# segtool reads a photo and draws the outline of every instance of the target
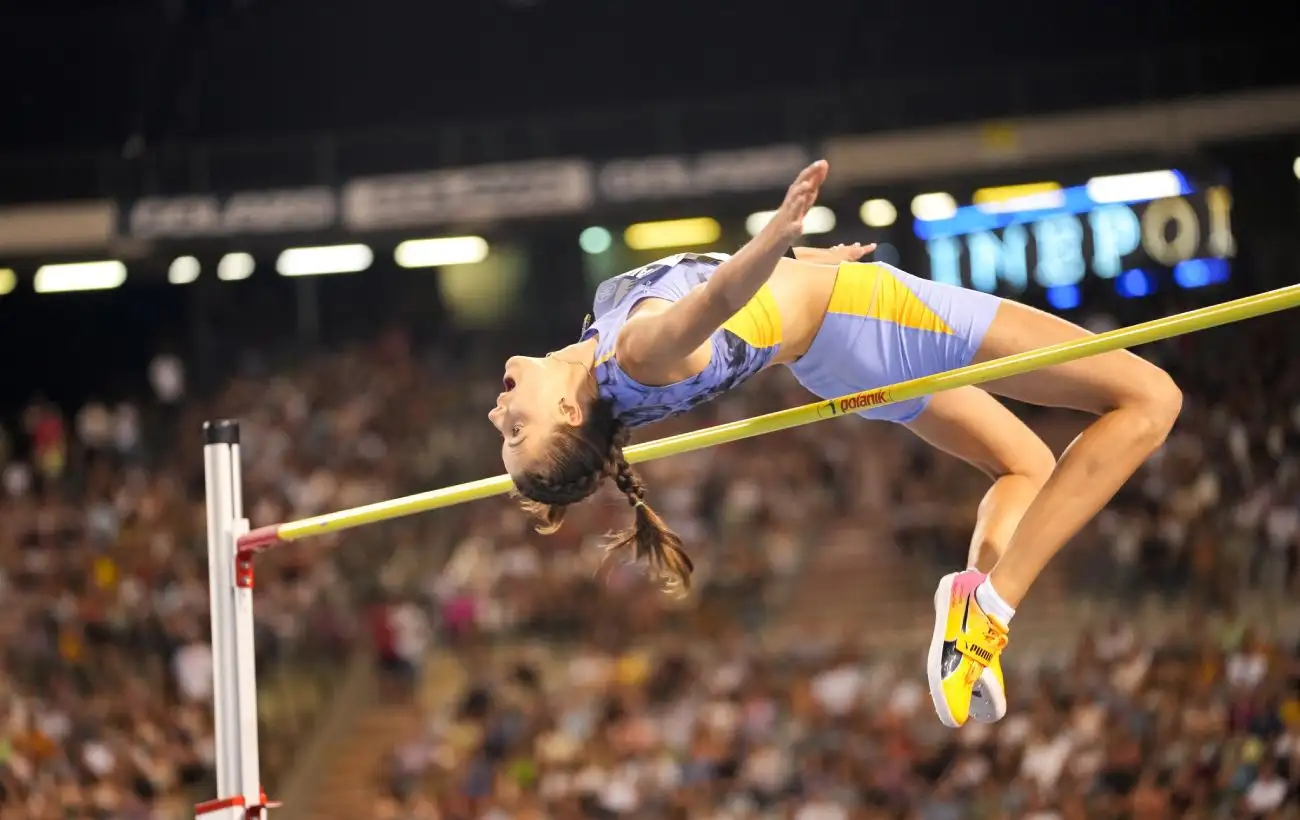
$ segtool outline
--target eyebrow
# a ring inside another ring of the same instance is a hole
[[[521,436],[517,439],[513,441],[507,441],[507,446],[513,449],[517,449],[519,445],[523,443],[527,438],[527,434]]]

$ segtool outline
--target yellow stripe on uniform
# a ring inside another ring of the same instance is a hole
[[[766,283],[746,305],[723,324],[722,328],[732,333],[752,347],[759,348],[768,348],[778,345],[782,342],[782,331],[780,313],[770,287]]]
[[[827,311],[887,321],[902,327],[945,334],[953,332],[946,322],[908,288],[885,269],[874,263],[845,263],[840,266]]]
[[[854,263],[843,263],[839,267],[833,287],[827,312],[864,317],[873,317],[872,308],[880,269],[876,264]]]

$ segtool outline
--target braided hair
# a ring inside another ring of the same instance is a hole
[[[681,540],[645,501],[646,486],[625,458],[624,449],[630,438],[630,429],[615,417],[611,402],[597,398],[590,407],[581,426],[560,425],[554,434],[549,460],[543,465],[512,476],[517,494],[522,497],[524,508],[541,519],[536,531],[545,534],[553,533],[561,526],[566,508],[593,495],[605,480],[609,477],[634,509],[635,519],[633,526],[612,536],[605,546],[607,557],[630,549],[634,561],[645,561],[652,575],[669,594],[684,595],[689,591],[694,564],[683,548]]]

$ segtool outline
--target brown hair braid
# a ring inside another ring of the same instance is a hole
[[[694,564],[682,547],[682,541],[645,502],[646,487],[626,459],[622,450],[630,438],[630,429],[616,418],[608,401],[597,399],[590,407],[581,426],[560,425],[554,434],[550,459],[539,469],[532,469],[512,476],[517,494],[524,499],[523,507],[540,518],[537,531],[547,535],[560,528],[567,506],[592,496],[606,478],[612,478],[635,512],[634,526],[612,536],[606,545],[607,556],[630,547],[634,561],[645,561],[652,574],[670,594],[685,595],[689,590]]]

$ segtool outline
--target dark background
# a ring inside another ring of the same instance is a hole
[[[454,4],[287,0],[108,2],[55,2],[6,5],[0,52],[8,115],[0,134],[0,203],[54,202],[95,197],[126,203],[139,196],[339,183],[354,175],[561,156],[597,159],[738,148],[794,141],[813,146],[828,137],[1285,85],[1300,78],[1292,50],[1298,12],[1284,5],[1255,8],[1148,0],[1127,4],[953,3],[474,2]],[[303,284],[265,275],[238,284],[202,280],[188,288],[166,287],[161,278],[173,255],[195,254],[210,268],[228,250],[248,250],[268,267],[285,241],[165,243],[131,260],[128,286],[106,293],[37,296],[24,288],[0,299],[0,350],[11,351],[0,400],[7,413],[36,390],[73,404],[87,391],[110,394],[138,385],[146,359],[161,346],[187,354],[201,380],[215,381],[244,352],[298,335],[304,298],[316,313],[303,344],[344,341],[396,323],[449,343],[477,347],[474,334],[449,320],[432,279],[391,268],[384,260],[401,236],[375,237],[376,266],[364,276]],[[574,236],[594,220],[616,223],[699,213],[699,203],[666,203],[558,220],[501,225],[489,239],[511,243],[530,260],[522,299],[554,308],[514,317],[506,335],[545,345],[570,335],[590,294]],[[1247,292],[1276,284],[1276,276],[1250,260],[1296,225],[1293,136],[1203,150],[1176,163],[1231,182],[1241,257],[1232,287]],[[842,194],[842,212],[853,213],[864,195],[906,200],[922,190],[950,190],[961,199],[977,187],[1052,177],[1076,185],[1094,174],[1174,166],[1175,157],[1130,157],[1035,172],[958,175]],[[891,235],[874,236],[842,215],[835,241],[880,237],[898,245],[901,265],[925,273],[925,260],[902,215]],[[728,250],[740,242],[744,214],[776,204],[777,191],[709,205],[729,225]],[[24,277],[47,259],[0,259]]]

